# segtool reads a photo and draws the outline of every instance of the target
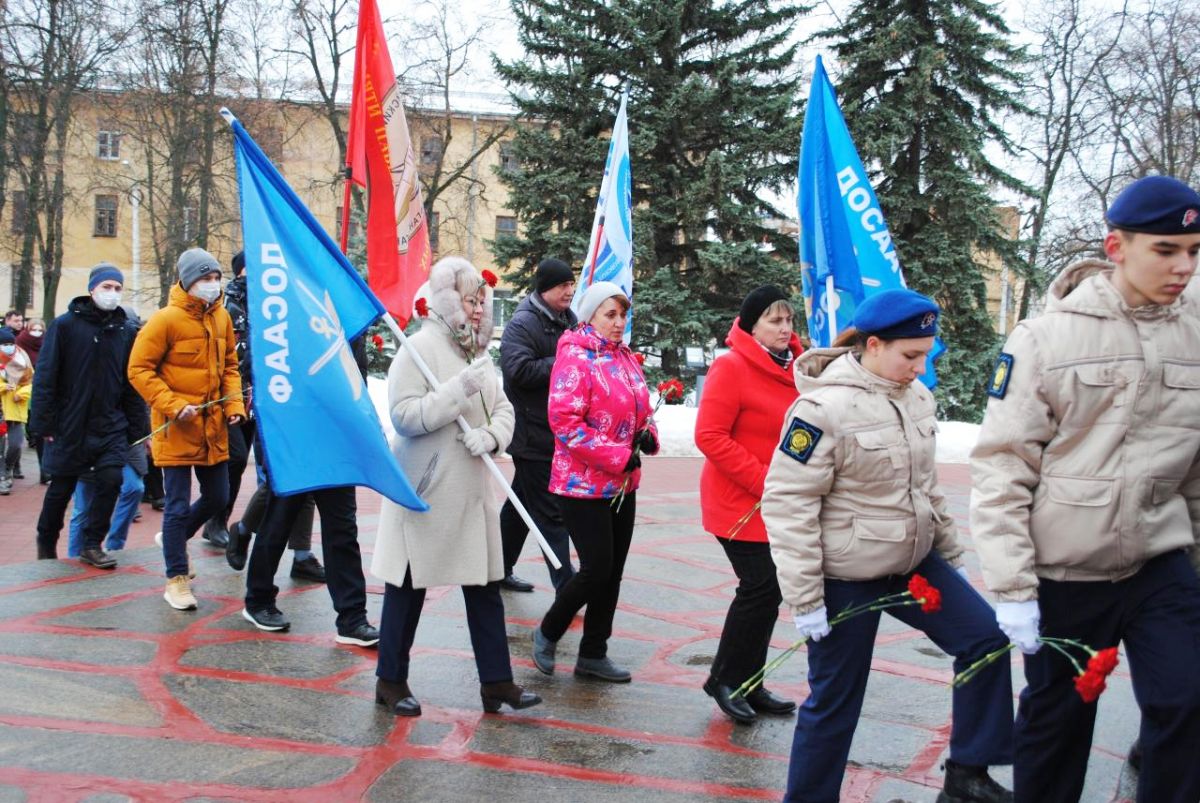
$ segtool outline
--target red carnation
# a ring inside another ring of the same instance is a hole
[[[940,591],[934,587],[922,576],[915,573],[908,582],[908,591],[914,599],[920,602],[922,611],[926,613],[937,613],[941,607],[941,598]]]
[[[384,341],[381,335],[376,334],[372,336],[372,341],[378,350],[382,351],[384,345]]]
[[[1077,691],[1084,702],[1089,703],[1095,702],[1106,688],[1105,675],[1089,669],[1082,674],[1077,676],[1074,681]]]
[[[492,271],[485,269],[481,274],[484,282],[490,287],[495,288],[498,282],[498,277]]]
[[[673,378],[660,382],[657,388],[660,395],[661,400],[666,403],[672,403],[683,398],[685,391],[683,384],[679,379]]]
[[[639,352],[637,352],[633,355],[636,362],[640,365],[644,365],[645,361],[645,355]]]
[[[1087,671],[1099,674],[1102,678],[1112,674],[1119,662],[1117,647],[1110,647],[1099,651],[1089,659]]]
[[[421,297],[416,299],[414,305],[417,315],[422,318],[428,317],[429,312],[427,303],[425,298]]]

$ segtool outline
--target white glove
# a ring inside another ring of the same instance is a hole
[[[473,429],[459,435],[458,439],[463,443],[473,456],[478,457],[494,451],[497,447],[497,442],[493,435],[484,429]]]
[[[801,637],[810,639],[815,642],[820,640],[831,632],[827,619],[826,607],[823,606],[809,613],[796,615],[794,619],[795,625]]]
[[[969,575],[965,566],[960,565],[955,569],[958,574],[965,580],[969,583],[970,581]]]
[[[1042,644],[1038,641],[1040,617],[1040,611],[1036,599],[1022,602],[1000,602],[996,604],[996,618],[998,626],[1014,645],[1026,654],[1035,654],[1040,648]]]
[[[466,396],[471,396],[479,391],[487,382],[489,376],[494,376],[495,370],[490,356],[485,356],[477,359],[461,371],[458,375]]]

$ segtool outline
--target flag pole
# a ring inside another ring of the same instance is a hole
[[[525,507],[489,453],[485,453],[481,456],[492,475],[504,488],[508,498],[537,541],[546,559],[554,569],[561,569],[562,565]],[[426,380],[435,391],[441,385],[417,350],[409,345],[408,339],[390,312],[384,318],[392,332],[402,346],[406,347],[411,358]],[[455,420],[465,434],[473,429],[461,414]]]
[[[832,272],[826,277],[826,287],[825,298],[829,321],[829,346],[832,347],[834,342],[837,338],[838,332],[836,312],[836,307],[839,301]]]

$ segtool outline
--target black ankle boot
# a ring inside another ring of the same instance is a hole
[[[943,789],[937,799],[937,803],[1012,803],[1014,797],[1012,792],[1005,789],[988,775],[986,767],[961,764],[948,759],[945,763],[945,779]]]
[[[37,560],[57,560],[58,556],[57,555],[56,546],[53,545],[47,546],[40,543],[37,546]]]
[[[219,549],[225,549],[229,541],[229,535],[226,522],[226,517],[222,514],[213,517],[207,521],[204,527],[202,535],[203,539],[209,543],[212,547]]]
[[[412,694],[406,681],[394,682],[377,677],[376,692],[376,703],[392,711],[395,715],[410,717],[420,716],[422,712],[420,704]]]
[[[542,702],[542,697],[527,691],[510,681],[503,682],[481,684],[480,691],[482,704],[485,712],[494,713],[499,711],[503,702],[515,710],[522,709],[534,706]]]

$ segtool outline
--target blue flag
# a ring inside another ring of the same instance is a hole
[[[812,345],[826,347],[851,323],[856,305],[875,292],[905,287],[899,259],[880,207],[848,129],[822,61],[818,55],[809,96],[800,150],[797,199],[800,224],[800,256],[803,291],[808,301],[808,325]],[[946,349],[936,340],[921,381],[932,389],[936,384],[933,361]]]
[[[428,510],[407,480],[388,446],[349,344],[386,310],[320,225],[236,119],[222,109],[234,133],[246,265],[248,310],[253,374],[253,404],[272,490],[282,496],[324,488],[361,485],[372,488],[407,509]]]
[[[633,253],[631,203],[631,174],[628,141],[627,110],[627,94],[623,93],[618,113],[615,120],[588,248],[574,302],[576,312],[587,288],[599,281],[613,282],[622,288],[629,298],[633,300]],[[629,343],[634,313],[631,309],[627,318],[624,340]]]

